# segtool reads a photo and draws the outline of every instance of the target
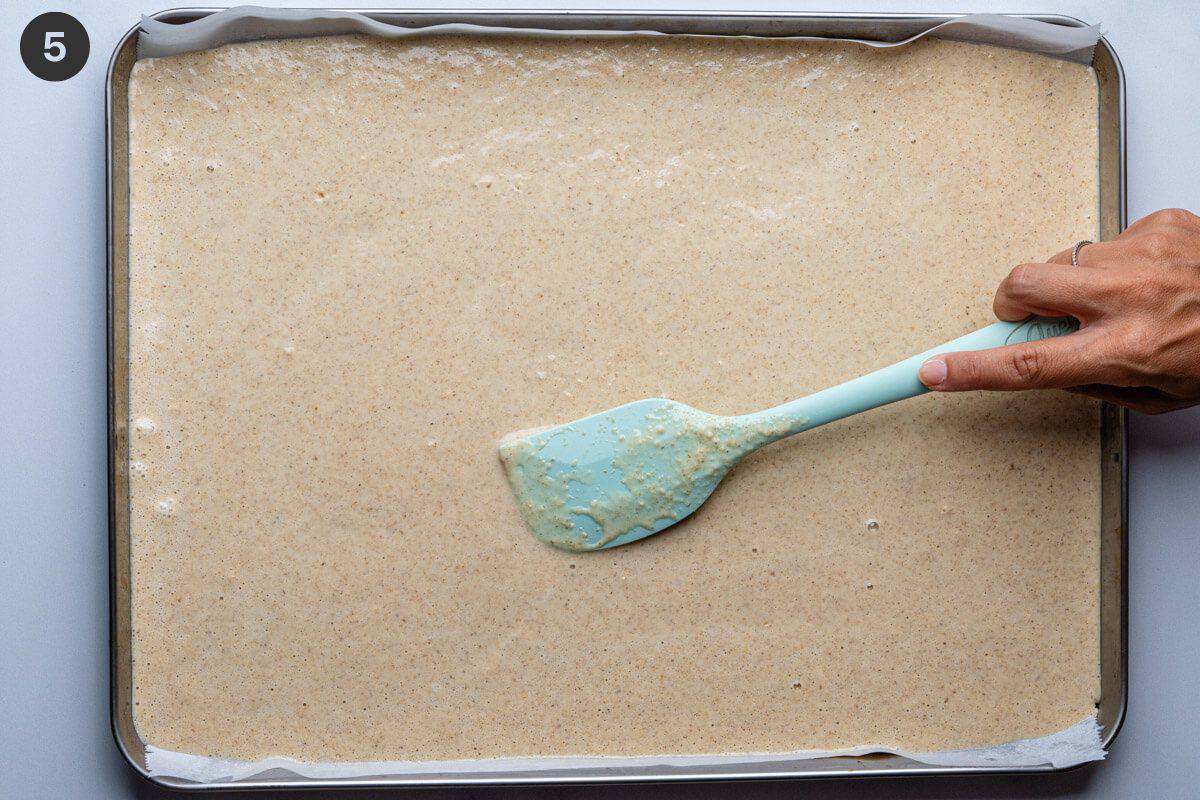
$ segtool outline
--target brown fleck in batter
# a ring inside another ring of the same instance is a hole
[[[667,396],[719,414],[765,408],[878,367],[990,322],[990,293],[1008,268],[1096,234],[1096,83],[1089,69],[1025,54],[933,40],[893,52],[786,42],[715,40],[550,41],[434,38],[404,43],[337,38],[250,44],[137,64],[131,88],[133,575],[136,725],[154,746],[205,755],[339,760],[781,751],[877,743],[913,750],[974,746],[1054,732],[1089,714],[1098,689],[1098,420],[1093,403],[1065,394],[922,397],[778,443],[742,464],[692,520],[638,545],[589,555],[555,551],[524,530],[494,450],[504,432],[579,417],[640,397]]]

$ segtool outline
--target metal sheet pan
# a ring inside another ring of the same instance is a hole
[[[678,768],[659,766],[630,769],[598,768],[574,771],[372,777],[326,781],[270,774],[232,783],[199,784],[149,775],[145,748],[133,721],[129,487],[128,478],[128,359],[129,287],[128,82],[136,56],[137,27],[120,39],[109,62],[106,87],[108,270],[108,376],[111,722],[116,744],[135,771],[152,781],[168,787],[201,789],[440,785],[550,784],[974,774],[1001,772],[1050,772],[1054,768],[934,767],[891,755],[825,758],[792,762]],[[503,27],[615,30],[651,29],[669,33],[748,34],[767,36],[813,36],[899,40],[960,15],[863,13],[847,14],[756,12],[668,12],[388,10],[353,9],[385,22],[411,27],[457,22]],[[1111,745],[1124,721],[1127,693],[1127,432],[1125,411],[1105,404],[1101,410],[1100,663],[1101,693],[1096,712],[1106,748]],[[1109,43],[1101,37],[1092,61],[1099,87],[1099,216],[1101,238],[1114,238],[1126,226],[1125,88],[1121,64]],[[207,16],[219,9],[176,9],[154,14],[152,18],[177,24]],[[1032,15],[1034,19],[1069,27],[1084,24],[1072,17]]]

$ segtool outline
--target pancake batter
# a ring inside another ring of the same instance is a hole
[[[896,50],[746,40],[519,40],[326,38],[240,45],[136,64],[131,87],[131,449],[135,716],[140,735],[160,748],[247,760],[277,754],[309,760],[436,759],[531,755],[782,751],[876,743],[913,750],[974,746],[1054,732],[1091,713],[1098,690],[1098,424],[1093,402],[1062,393],[920,397],[774,444],[742,463],[696,515],[670,531],[618,550],[576,555],[542,544],[525,530],[494,449],[504,433],[660,395],[726,415],[771,406],[871,370],[988,323],[993,286],[1013,265],[1096,235],[1096,82],[1089,69],[1032,55],[935,40]]]

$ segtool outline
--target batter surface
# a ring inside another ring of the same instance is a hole
[[[1065,394],[924,396],[770,445],[737,468],[691,520],[637,545],[578,555],[543,545],[524,528],[495,451],[501,435],[660,395],[726,415],[768,407],[863,373],[990,322],[991,292],[1010,267],[1097,233],[1096,82],[1088,68],[1019,53],[931,40],[897,51],[786,42],[664,39],[615,41],[330,38],[240,45],[136,65],[132,85],[131,443],[135,716],[140,735],[158,748],[236,758],[283,755],[310,760],[432,759],[553,754],[643,754],[797,750],[875,743],[916,750],[973,746],[1054,732],[1091,713],[1098,690],[1098,422],[1093,402]]]

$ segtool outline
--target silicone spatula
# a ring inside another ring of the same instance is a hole
[[[644,399],[556,427],[508,435],[498,447],[523,518],[539,540],[572,551],[596,550],[629,544],[666,529],[693,513],[711,494],[723,478],[743,457],[769,443],[861,412],[928,392],[916,375],[923,361],[938,353],[989,348],[1066,334],[1078,329],[1075,319],[1032,317],[1020,323],[998,322],[895,364],[775,408],[739,416],[716,416],[667,399]]]

